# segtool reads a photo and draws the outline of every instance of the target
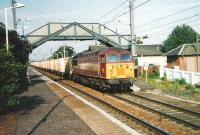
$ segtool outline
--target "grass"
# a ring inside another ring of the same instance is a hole
[[[164,77],[160,79],[158,75],[150,75],[148,79],[148,83],[153,86],[162,91],[162,93],[174,96],[179,97],[183,99],[191,100],[199,102],[200,100],[200,88],[196,88],[195,86],[185,83],[187,82],[183,79],[179,80],[177,79],[173,81],[169,81]],[[141,77],[139,79],[145,80],[145,78]],[[158,80],[160,81],[157,81]]]

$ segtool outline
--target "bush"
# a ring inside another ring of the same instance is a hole
[[[8,101],[8,106],[13,106],[21,104],[19,102],[19,101],[18,97],[15,96],[11,97]]]
[[[3,97],[8,97],[13,95],[19,92],[20,89],[23,88],[26,81],[27,80],[23,80],[26,78],[26,74],[25,74],[27,66],[17,62],[15,62],[15,60],[11,53],[7,54],[5,52],[7,51],[3,50],[0,50],[0,96]]]
[[[179,84],[184,85],[182,84],[186,84],[186,80],[183,78],[179,80]]]
[[[162,81],[166,81],[167,80],[167,76],[165,72],[164,75],[161,79]]]
[[[176,80],[172,81],[172,83],[175,88],[175,90],[176,90],[180,89],[180,84],[178,79],[174,79]]]
[[[153,79],[155,79],[159,78],[160,75],[159,70],[156,66],[153,65],[152,70],[152,72],[149,77]]]
[[[187,84],[186,87],[187,90],[194,90],[195,88],[193,85],[189,84]]]
[[[8,31],[9,39],[9,48],[10,52],[7,53],[5,49],[5,29],[4,27],[0,27],[0,108],[7,103],[8,105],[12,105],[17,104],[17,98],[14,98],[16,94],[20,93],[21,92],[26,89],[27,89],[26,76],[29,53],[31,51],[31,47],[27,40],[22,39],[19,34],[15,31],[10,30]],[[4,24],[0,22],[0,26],[4,26]]]

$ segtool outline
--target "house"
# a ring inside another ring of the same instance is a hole
[[[185,44],[178,47],[164,54],[166,57],[167,55],[167,68],[176,69],[192,72],[199,72],[200,70],[200,65],[199,67],[200,61],[200,44],[192,43],[194,44]]]
[[[164,54],[161,52],[162,44],[155,44],[151,45],[136,45],[136,50],[137,54],[136,65],[139,66],[135,68],[138,68],[138,72],[137,70],[138,75],[141,75],[142,74],[144,65],[148,65],[149,67],[149,71],[151,70],[150,68],[151,66],[155,66],[159,68],[160,67],[165,67],[167,64],[167,57],[162,55]]]
[[[167,60],[166,56],[163,56],[163,53],[161,51],[162,45],[160,44],[156,44],[154,45],[136,45],[137,59],[138,66],[151,65],[157,65],[163,67],[167,65]]]

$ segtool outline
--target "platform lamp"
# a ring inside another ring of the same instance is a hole
[[[23,19],[19,19],[18,18],[17,23],[21,23],[22,25],[21,29],[22,31],[22,36],[24,39],[25,35],[25,28],[26,30],[25,22],[31,21],[31,19],[27,17]]]
[[[8,54],[9,48],[8,43],[9,45],[8,34],[8,30],[7,17],[7,10],[15,8],[20,8],[25,7],[25,5],[21,3],[16,3],[15,2],[14,7],[12,7],[4,8],[5,18],[5,24],[6,38],[6,49]]]
[[[56,63],[56,70],[58,70],[58,62],[57,64],[59,55],[58,54],[60,53],[53,53],[56,54],[57,58]]]
[[[64,51],[63,49],[64,56],[62,57],[66,58],[66,55],[68,59],[68,52],[66,50],[66,43],[64,46]],[[67,56],[66,54],[67,52]]]

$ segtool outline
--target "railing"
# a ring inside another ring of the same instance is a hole
[[[164,77],[165,73],[168,81],[169,80],[182,79],[182,78],[186,80],[186,82],[192,84],[192,85],[200,82],[200,73],[195,72],[181,71],[183,70],[174,69],[164,68],[160,68],[160,78]]]
[[[39,41],[44,40],[46,41],[51,40],[64,40],[62,39],[69,40],[95,40],[93,39],[102,40],[102,39],[106,42],[108,42],[109,40],[109,44],[111,44],[111,46],[121,47],[123,48],[124,46],[126,50],[130,45],[130,41],[121,35],[101,24],[97,23],[75,23],[77,22],[71,23],[60,23],[52,22],[47,24],[46,24],[32,32],[27,35],[27,38],[32,45],[37,45],[35,46],[42,44],[43,42],[40,43]],[[110,43],[111,42],[113,42],[113,44]]]

